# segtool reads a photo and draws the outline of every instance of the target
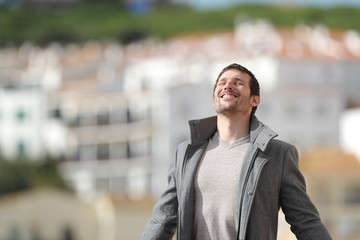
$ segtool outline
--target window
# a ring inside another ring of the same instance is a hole
[[[137,140],[129,142],[129,148],[130,154],[129,152],[130,157],[139,157],[149,155],[151,152],[151,143],[150,139],[141,139]]]
[[[19,141],[17,145],[18,155],[18,156],[22,157],[25,156],[26,150],[26,146],[24,142],[23,141]]]
[[[110,158],[110,153],[109,144],[107,143],[101,143],[103,144],[98,144],[97,147],[97,159],[100,160],[106,160]]]
[[[109,125],[110,123],[110,118],[109,111],[105,110],[104,110],[97,112],[97,124],[98,126],[105,125]]]
[[[76,117],[75,115],[75,117],[68,120],[68,126],[71,127],[79,127],[80,125],[80,118],[78,114]]]
[[[353,204],[360,205],[360,185],[358,186],[347,186],[344,191],[345,203],[353,205]]]
[[[90,113],[79,113],[77,116],[69,120],[68,123],[70,127],[75,127],[88,126],[92,126],[96,125],[96,120],[97,122],[96,116]]]
[[[16,113],[16,117],[19,122],[23,122],[24,121],[26,117],[26,113],[24,109],[19,109]]]
[[[110,120],[112,124],[118,124],[127,123],[128,120],[127,111],[126,109],[115,109],[111,111],[110,116]]]
[[[61,240],[73,240],[75,239],[73,230],[69,227],[65,227],[62,233],[62,235]]]
[[[96,124],[96,120],[94,115],[90,113],[81,113],[83,114],[79,115],[79,120],[80,126],[92,126]]]
[[[55,108],[50,109],[48,113],[49,117],[49,118],[60,119],[62,118],[62,113],[59,107],[55,107]]]
[[[128,120],[129,122],[133,122],[142,120],[146,120],[150,119],[151,113],[151,111],[148,105],[148,103],[142,102],[137,102],[135,103],[134,103],[129,106],[128,115]]]
[[[66,154],[65,159],[65,161],[76,161],[80,160],[80,149],[78,148],[76,149],[69,149]]]
[[[86,144],[88,145],[83,145],[79,146],[79,160],[95,160],[96,158],[96,149],[95,145],[91,144]]]
[[[127,142],[116,142],[111,144],[110,153],[110,158],[113,159],[123,159],[128,158],[128,146]]]
[[[126,109],[126,118],[128,123],[132,122],[134,120],[131,112],[130,109]]]

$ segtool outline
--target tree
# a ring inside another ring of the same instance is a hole
[[[64,181],[61,177],[57,170],[56,164],[57,160],[50,157],[46,157],[38,161],[32,161],[24,159],[16,159],[10,160],[0,159],[0,196],[10,193],[17,192],[33,188],[42,187],[51,187],[63,189],[69,189]]]

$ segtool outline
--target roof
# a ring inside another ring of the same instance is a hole
[[[360,173],[360,161],[353,155],[345,152],[340,149],[336,148],[327,148],[324,147],[320,148],[314,149],[309,152],[304,154],[300,159],[299,164],[302,171],[307,172],[311,171],[322,172],[328,172],[345,173],[356,172]]]

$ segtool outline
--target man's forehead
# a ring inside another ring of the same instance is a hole
[[[225,71],[220,75],[219,80],[224,80],[228,78],[240,78],[242,80],[250,80],[251,77],[250,76],[248,73],[235,69],[230,69]]]

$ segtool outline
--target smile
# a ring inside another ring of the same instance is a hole
[[[220,98],[236,98],[239,96],[237,94],[230,92],[224,92],[220,94]]]

